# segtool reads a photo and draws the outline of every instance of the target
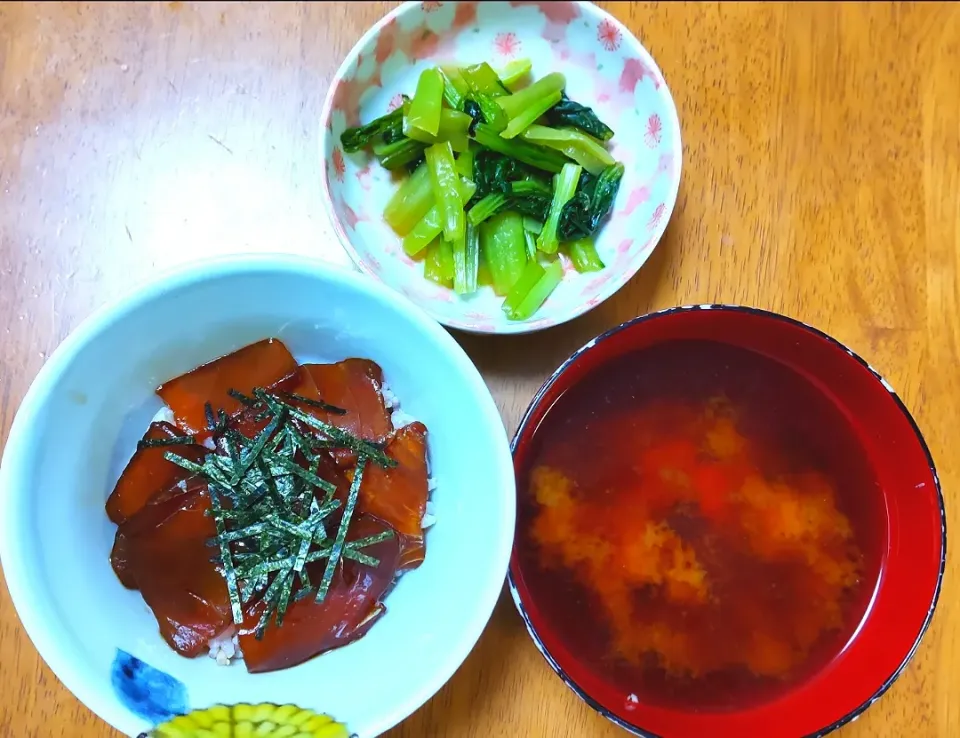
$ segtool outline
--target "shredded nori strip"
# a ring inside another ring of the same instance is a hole
[[[346,504],[338,531],[316,596],[316,602],[321,603],[325,598],[330,586],[337,565],[342,555],[347,533],[359,496],[359,491],[367,461],[367,457],[361,455],[358,460],[353,479],[350,487]]]
[[[137,445],[137,451],[150,448],[185,445],[196,445],[196,438],[193,436],[178,436],[174,437],[153,439],[141,439]]]
[[[336,415],[343,415],[347,414],[348,410],[324,402],[311,399],[295,393],[285,393],[284,398],[293,400],[301,404],[317,408]]]
[[[234,389],[228,390],[228,395],[239,401],[242,404],[248,407],[251,407],[257,404],[257,400],[246,395]]]
[[[225,522],[221,516],[217,514],[220,507],[220,496],[216,484],[211,482],[208,486],[209,495],[220,546],[221,562],[221,573],[226,582],[230,599],[233,620],[236,625],[241,625],[243,621],[243,615],[240,600],[236,569],[233,562],[229,543],[226,539],[226,531]]]
[[[290,604],[315,594],[306,565],[327,558],[323,577],[316,589],[315,602],[322,602],[329,590],[337,566],[346,558],[367,567],[378,567],[380,560],[359,550],[392,538],[393,530],[349,542],[345,540],[357,504],[364,468],[371,461],[387,468],[397,463],[384,453],[382,444],[370,442],[318,419],[289,403],[300,403],[336,414],[346,413],[342,409],[288,392],[278,396],[256,388],[252,398],[231,389],[230,395],[249,408],[258,408],[267,425],[251,439],[228,427],[228,416],[208,403],[204,411],[217,448],[198,463],[167,450],[163,457],[208,481],[211,509],[206,513],[214,519],[217,535],[207,543],[218,550],[218,555],[211,558],[226,581],[234,624],[242,624],[245,609],[261,598],[262,610],[254,633],[260,639],[272,620],[280,627]],[[334,497],[338,487],[319,475],[317,451],[341,447],[356,452],[359,459],[345,505]],[[331,540],[323,522],[343,507],[337,532]],[[320,433],[322,438],[313,438],[305,429]],[[168,446],[184,439],[165,439]],[[297,460],[307,460],[307,468]],[[195,437],[185,443],[196,443]]]

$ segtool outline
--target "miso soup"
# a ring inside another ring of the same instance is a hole
[[[520,482],[518,551],[527,587],[543,619],[582,665],[632,699],[678,709],[726,710],[766,701],[815,673],[841,652],[865,615],[880,572],[886,516],[880,488],[853,425],[828,395],[791,369],[759,354],[712,341],[674,341],[624,356],[587,377],[557,400],[538,428]]]

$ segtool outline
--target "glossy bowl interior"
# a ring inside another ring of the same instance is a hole
[[[641,268],[662,236],[677,200],[682,158],[679,120],[671,94],[653,58],[632,33],[611,15],[589,2],[550,1],[542,2],[404,2],[367,32],[350,52],[331,84],[320,119],[321,183],[327,212],[341,241],[358,267],[413,300],[446,326],[477,333],[521,333],[539,330],[571,320],[611,296]],[[557,70],[566,76],[569,97],[594,108],[601,119],[613,128],[612,153],[626,168],[612,213],[595,240],[606,270],[580,275],[566,262],[564,280],[531,319],[511,322],[503,314],[501,301],[488,286],[465,298],[423,279],[423,266],[404,255],[398,238],[381,217],[384,208],[398,184],[367,152],[345,155],[339,141],[345,128],[375,119],[399,105],[401,93],[411,95],[423,70],[438,63],[487,61],[496,69],[517,58],[530,58],[535,79]]]
[[[514,529],[515,491],[509,445],[500,415],[480,375],[457,343],[435,322],[393,292],[360,274],[298,258],[264,256],[202,262],[153,282],[87,320],[52,355],[29,390],[13,424],[0,469],[0,552],[6,581],[24,627],[47,664],[81,701],[124,734],[136,735],[166,714],[224,704],[272,702],[327,712],[362,738],[378,735],[407,716],[442,686],[474,646],[502,590]],[[104,513],[104,501],[151,418],[161,406],[153,391],[160,382],[270,335],[280,337],[299,361],[335,361],[354,356],[376,360],[405,411],[428,425],[428,451],[436,488],[432,497],[436,523],[427,533],[427,558],[420,568],[403,576],[386,600],[387,614],[361,640],[296,667],[264,674],[248,674],[241,663],[221,668],[210,658],[185,659],[168,648],[139,592],[124,589],[112,571],[109,558],[116,528]]]
[[[772,738],[823,735],[860,714],[890,686],[914,652],[932,616],[942,581],[946,545],[943,501],[931,456],[913,419],[889,385],[868,364],[827,335],[787,318],[750,308],[707,306],[673,309],[639,318],[596,338],[571,357],[540,390],[529,409],[514,440],[514,462],[518,475],[524,469],[542,420],[559,397],[574,385],[591,381],[592,372],[627,353],[677,339],[706,339],[748,349],[794,368],[834,401],[851,422],[881,486],[887,526],[879,580],[868,614],[845,649],[816,674],[775,700],[739,711],[683,711],[634,701],[579,662],[538,604],[526,582],[516,547],[511,561],[510,582],[514,599],[538,648],[564,681],[602,714],[637,735],[678,738],[762,736]],[[518,514],[518,534],[528,524],[521,504]]]

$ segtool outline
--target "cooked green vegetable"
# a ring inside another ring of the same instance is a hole
[[[392,171],[407,167],[416,162],[422,161],[426,144],[406,137],[392,143],[380,146],[378,154],[381,164],[384,168]]]
[[[415,94],[410,103],[408,112],[404,115],[405,123],[435,137],[438,132],[444,89],[444,78],[437,68],[428,68],[421,73]]]
[[[473,92],[483,94],[493,98],[509,95],[510,93],[496,73],[486,61],[460,69],[467,84]]]
[[[522,133],[523,138],[533,143],[560,151],[583,167],[592,174],[599,175],[606,167],[613,166],[616,162],[606,149],[593,138],[577,130],[571,129],[558,129],[537,125],[530,125]],[[513,121],[503,133],[504,138]]]
[[[452,247],[454,271],[453,280],[454,291],[458,294],[471,294],[477,290],[477,284],[479,257],[479,229],[471,223],[467,222],[464,237],[453,242]]]
[[[341,135],[341,144],[345,152],[354,153],[373,144],[375,138],[382,136],[388,131],[402,123],[403,115],[402,107],[378,118],[366,125],[347,129]]]
[[[559,73],[551,73],[530,85],[505,97],[499,97],[496,101],[510,119],[512,119],[537,102],[558,92],[562,92],[566,83],[565,77]]]
[[[442,233],[443,227],[441,215],[437,207],[433,206],[408,234],[402,239],[402,247],[407,256],[414,257],[418,255]]]
[[[480,245],[492,277],[494,289],[498,295],[505,296],[519,278],[527,261],[522,218],[519,214],[507,211],[499,214],[480,225]]]
[[[541,170],[553,173],[559,172],[567,160],[565,156],[558,152],[538,146],[521,139],[503,139],[498,132],[485,123],[476,124],[473,136],[475,141],[481,146],[513,158],[523,163]]]
[[[444,85],[443,97],[444,101],[451,109],[458,110],[462,109],[463,103],[469,92],[469,87],[464,80],[460,71],[457,67],[442,66],[438,69],[443,77]]]
[[[564,207],[558,226],[559,238],[566,241],[591,236],[598,230],[602,220],[612,208],[624,173],[624,166],[618,163],[606,169],[597,178],[585,173],[581,179],[581,183],[576,194]]]
[[[464,105],[464,109],[474,120],[470,135],[474,135],[477,125],[482,122],[497,134],[506,128],[509,121],[506,115],[492,97],[472,90]]]
[[[466,99],[463,106],[464,112],[471,116],[472,120],[470,127],[468,129],[468,133],[472,138],[475,134],[476,126],[481,123],[484,123],[486,120],[478,104],[471,99]]]
[[[559,261],[552,261],[544,269],[544,273],[519,304],[516,309],[507,313],[508,318],[515,320],[527,320],[536,312],[561,282],[563,275],[563,267]]]
[[[501,81],[505,87],[512,92],[527,75],[529,75],[532,69],[532,61],[528,58],[510,61],[498,74]]]
[[[549,254],[556,253],[559,244],[558,237],[558,228],[563,207],[572,199],[576,192],[578,182],[583,168],[573,163],[566,163],[557,179],[549,214],[542,230],[537,239],[538,249]]]
[[[454,259],[451,244],[441,239],[437,239],[427,248],[427,255],[424,265],[424,273],[425,277],[439,285],[452,288],[454,276]]]
[[[403,250],[409,256],[423,259],[424,277],[466,296],[489,284],[504,299],[503,308],[510,320],[526,320],[534,314],[563,278],[563,267],[555,255],[561,247],[579,273],[605,269],[593,241],[613,206],[625,170],[603,145],[614,134],[591,109],[566,97],[564,75],[555,72],[525,84],[532,68],[529,58],[510,62],[498,73],[486,61],[464,67],[446,65],[421,72],[413,98],[405,98],[398,109],[366,125],[349,129],[340,136],[345,152],[370,149],[386,169],[412,172],[387,203],[383,218],[402,239]]]
[[[406,117],[403,121],[403,133],[411,138],[429,145],[438,142],[449,141],[454,151],[466,151],[469,141],[468,130],[472,122],[470,116],[457,110],[443,109],[440,114],[437,135],[431,135],[410,124]]]
[[[404,236],[412,230],[434,204],[434,199],[429,170],[425,165],[421,165],[400,187],[389,200],[384,210],[384,219],[399,236]]]
[[[528,129],[538,119],[559,101],[561,93],[556,92],[540,98],[526,109],[511,119],[507,126],[501,134],[502,138],[511,139]],[[528,136],[527,140],[531,140]]]
[[[479,200],[467,212],[468,220],[477,225],[505,208],[541,220],[546,218],[552,201],[552,193],[548,186],[536,180],[529,179],[508,183],[509,192],[492,192]]]
[[[427,168],[428,168],[435,201],[442,217],[445,240],[450,241],[463,237],[465,225],[465,217],[459,184],[459,179],[450,142],[432,144],[425,151]]]
[[[460,152],[456,160],[456,164],[457,170],[461,177],[474,181],[474,172],[475,154],[472,148],[468,144],[467,148]]]
[[[533,261],[537,258],[536,235],[525,227],[524,230],[524,236],[528,261]]]
[[[535,235],[539,235],[542,230],[543,225],[543,221],[534,217],[526,216],[523,219],[524,227],[526,231]]]
[[[403,239],[402,244],[405,253],[414,258],[435,239],[443,232],[443,216],[435,204]],[[475,185],[469,180],[461,179],[460,191],[462,199],[469,199],[475,190]]]
[[[525,266],[520,276],[506,297],[502,307],[508,317],[513,314],[534,287],[538,283],[545,273],[545,268],[533,257]]]
[[[609,140],[614,136],[614,131],[600,120],[591,108],[582,105],[571,100],[564,94],[558,104],[546,116],[548,122],[554,127],[571,126],[604,142]]]
[[[605,266],[598,253],[591,237],[586,237],[565,243],[565,248],[575,268],[578,272],[583,273],[602,270]]]
[[[514,159],[489,149],[481,148],[474,156],[473,162],[472,179],[477,184],[476,200],[492,192],[509,192],[511,182],[529,177],[532,170]]]

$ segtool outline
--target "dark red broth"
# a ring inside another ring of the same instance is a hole
[[[864,446],[847,417],[825,392],[791,368],[751,350],[704,340],[674,340],[622,355],[595,369],[557,399],[537,427],[519,473],[517,562],[542,627],[551,630],[577,661],[597,679],[645,704],[686,711],[736,711],[773,699],[811,677],[843,651],[867,613],[883,565],[887,519],[882,490]]]

